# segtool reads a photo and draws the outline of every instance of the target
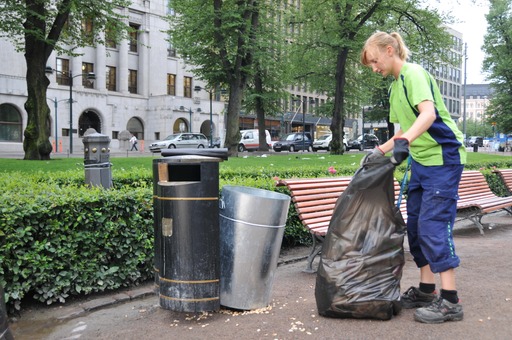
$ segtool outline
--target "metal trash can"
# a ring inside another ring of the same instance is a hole
[[[221,191],[220,212],[220,264],[221,272],[220,301],[221,305],[232,308],[246,310],[264,308],[270,303],[272,286],[279,256],[286,221],[290,202],[290,197],[284,194],[261,189],[239,186],[224,186]]]
[[[5,303],[3,286],[0,285],[0,339],[3,340],[10,340],[14,339],[14,338],[9,328],[8,321],[8,317]]]
[[[473,145],[473,152],[478,152],[478,147],[479,147],[477,143],[475,142]]]
[[[95,132],[84,136],[82,140],[84,145],[84,159],[85,179],[85,183],[91,186],[100,186],[106,188],[111,188],[112,186],[111,166],[110,159],[110,139],[108,136]]]
[[[155,229],[155,278],[158,277],[159,304],[165,309],[181,312],[217,311],[220,307],[219,288],[220,284],[219,255],[219,164],[227,155],[227,149],[220,149],[213,153],[209,150],[202,155],[191,148],[190,154],[186,154],[189,150],[184,149],[176,152],[161,153],[168,156],[163,159],[154,159],[153,168],[155,174],[156,188],[154,197]]]

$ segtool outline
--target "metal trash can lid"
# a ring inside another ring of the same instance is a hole
[[[210,157],[214,157],[219,158],[223,160],[228,160],[228,149],[226,148],[206,149],[184,148],[182,149],[162,149],[160,154],[164,157],[183,156],[195,156]]]
[[[110,142],[111,140],[109,137],[109,136],[95,132],[96,133],[93,133],[86,135],[82,138],[82,141],[85,145],[85,143],[96,142]]]

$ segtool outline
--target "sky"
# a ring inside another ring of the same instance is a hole
[[[487,22],[485,16],[489,10],[489,2],[486,0],[456,0],[452,1],[440,0],[426,0],[426,2],[444,12],[448,12],[460,22],[448,26],[463,34],[463,42],[467,44],[467,65],[466,69],[467,73],[466,84],[476,84],[489,83],[485,79],[485,75],[481,71],[484,54],[482,47],[487,27]]]

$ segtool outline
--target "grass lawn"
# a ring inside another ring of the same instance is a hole
[[[257,156],[251,153],[237,157],[230,158],[226,161],[220,163],[221,169],[225,168],[234,170],[238,168],[252,168],[256,171],[263,169],[272,168],[277,170],[282,169],[312,167],[316,168],[323,167],[327,170],[330,166],[337,167],[352,167],[357,168],[361,159],[366,153],[349,151],[343,155],[331,155],[327,153],[281,153],[277,154],[271,153],[266,156]],[[17,159],[2,158],[0,161],[0,172],[30,172],[45,171],[49,172],[66,171],[72,169],[79,171],[83,171],[83,160],[80,158],[58,158],[47,161],[28,161]],[[153,159],[160,157],[156,155],[152,157],[111,157],[112,169],[128,169],[132,167],[146,168],[151,172]],[[493,154],[487,153],[478,153],[468,152],[468,163],[480,163],[512,158],[511,156],[505,156],[498,153]]]

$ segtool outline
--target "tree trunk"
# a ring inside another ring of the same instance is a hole
[[[259,134],[259,144],[258,151],[269,151],[269,145],[267,144],[266,137],[265,128],[266,130],[265,121],[265,114],[262,97],[258,96],[255,101],[255,109],[257,118]],[[263,95],[263,84],[261,74],[258,72],[255,76],[255,90],[256,94]]]
[[[24,24],[27,31],[25,35],[25,57],[27,68],[26,80],[27,84],[28,97],[25,105],[25,109],[27,113],[27,125],[24,133],[24,137],[23,145],[25,153],[24,160],[49,160],[52,147],[49,140],[50,132],[50,110],[48,106],[46,97],[49,81],[45,73],[46,62],[51,52],[51,46],[33,36],[30,31],[33,30],[45,32],[45,24],[44,17],[38,17],[36,13],[45,13],[44,2],[31,1],[26,4],[32,10],[27,12],[28,17]]]
[[[239,121],[239,117],[242,104],[242,98],[245,87],[245,81],[242,80],[242,77],[232,77],[229,86],[229,99],[226,123],[226,134],[225,145],[228,149],[228,156],[236,156],[238,152],[238,145],[240,140]]]
[[[333,135],[331,143],[331,154],[343,154],[344,152],[343,144],[344,126],[344,118],[343,114],[344,110],[344,100],[346,80],[346,63],[348,55],[348,48],[342,48],[338,51],[336,70],[336,84],[334,100],[333,116],[330,128]]]
[[[45,74],[45,60],[40,61],[33,58],[26,58],[27,64],[27,74],[26,79],[27,83],[28,97],[25,105],[25,109],[27,113],[27,126],[24,132],[24,140],[23,145],[25,153],[24,160],[48,160],[52,151],[52,146],[49,140],[50,132],[50,110],[47,103],[46,94],[49,81]]]

